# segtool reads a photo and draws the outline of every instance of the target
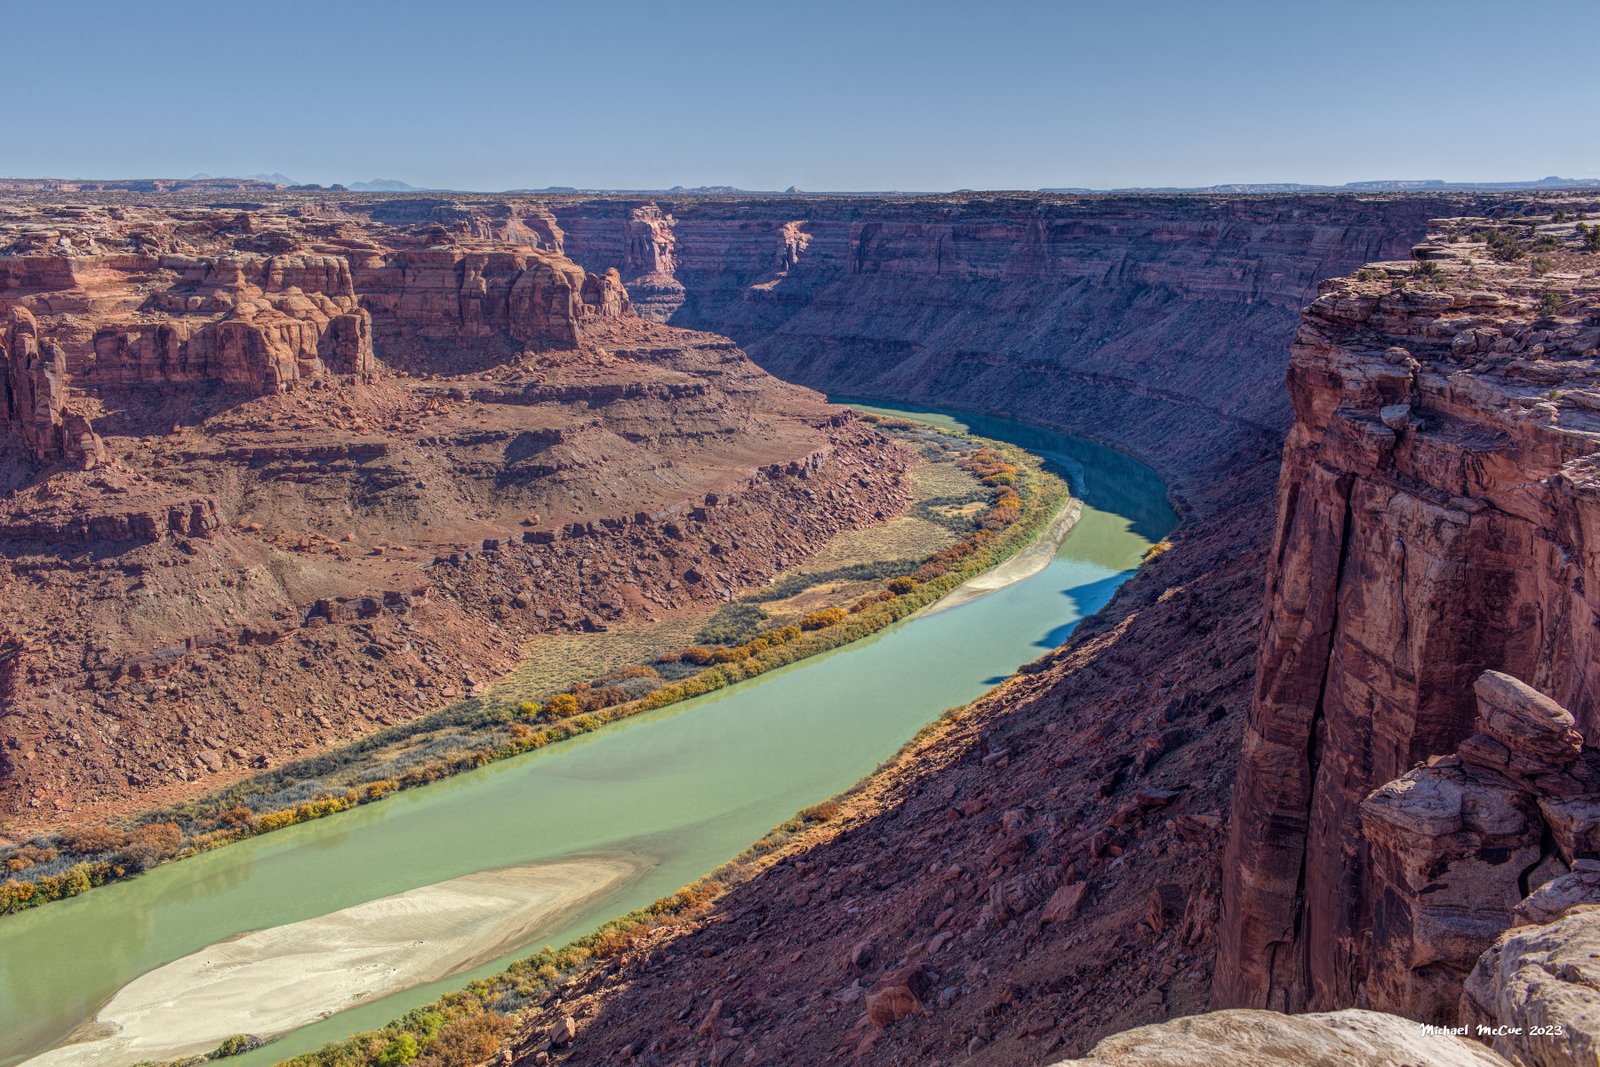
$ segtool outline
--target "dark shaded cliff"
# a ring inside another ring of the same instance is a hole
[[[685,294],[670,321],[731,336],[777,375],[833,393],[938,403],[1032,420],[1084,434],[1137,454],[1202,502],[1214,473],[1275,455],[1291,418],[1282,382],[1293,326],[1319,281],[1371,260],[1402,255],[1424,234],[1427,219],[1463,210],[1461,197],[1077,197],[977,195],[891,200],[808,198],[662,199],[651,232],[671,235],[670,265]],[[591,271],[641,262],[636,208],[648,202],[622,199],[552,202],[568,254]]]

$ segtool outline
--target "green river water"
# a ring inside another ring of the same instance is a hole
[[[1110,450],[1038,428],[993,418],[851,403],[855,406],[963,429],[1024,446],[1054,463],[1086,505],[1081,519],[1046,570],[959,608],[902,622],[871,638],[720,691],[388,800],[223,848],[38,910],[0,919],[0,1067],[60,1044],[121,986],[148,971],[241,932],[294,922],[472,872],[587,853],[626,851],[650,859],[646,873],[567,915],[516,954],[433,985],[417,987],[336,1015],[228,1062],[243,1067],[268,1064],[379,1025],[542,944],[559,945],[611,918],[669,894],[729,859],[796,811],[853,785],[946,708],[966,703],[1065,638],[1079,619],[1098,610],[1174,522],[1161,481],[1149,468]]]

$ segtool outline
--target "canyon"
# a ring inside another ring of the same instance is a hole
[[[587,273],[559,253],[559,233],[543,213],[484,220],[482,237],[395,226],[307,204],[283,210],[53,203],[0,209],[0,421],[7,445],[0,461],[0,582],[7,608],[0,635],[0,810],[10,837],[72,818],[170,801],[277,761],[371,732],[470,693],[516,662],[528,634],[589,631],[721,600],[803,558],[832,532],[893,516],[904,505],[903,454],[811,393],[771,379],[729,341],[637,318],[616,272]]]
[[[166,796],[401,720],[510,666],[529,633],[597,631],[758,585],[829,532],[886,519],[904,506],[907,456],[810,390],[1003,414],[1107,444],[1161,472],[1183,524],[1067,643],[944,721],[692,919],[644,929],[606,957],[563,976],[511,1022],[512,1063],[1056,1062],[1192,1062],[1246,1027],[1288,1064],[1295,1048],[1465,1063],[1591,1063],[1582,948],[1594,935],[1600,821],[1593,490],[1600,439],[1596,258],[1574,222],[1600,209],[1578,195],[1098,197],[980,194],[919,198],[248,195],[263,202],[223,207],[204,189],[142,195],[93,189],[0,201],[0,306],[6,308],[1,582],[9,608],[0,637],[0,792],[20,828],[69,817],[78,807]],[[1570,1019],[1569,1046],[1415,1044],[1383,1013],[1435,1024]]]
[[[1351,226],[1340,274],[1372,258],[1360,277],[1314,285],[1321,263],[1272,262],[1270,226],[1259,259],[1228,262],[1190,235],[1179,256],[1195,282],[1148,282],[1162,267],[1127,259],[1059,258],[1055,279],[1025,225],[858,222],[833,272],[787,290],[812,246],[785,234],[764,275],[735,296],[726,259],[690,285],[680,316],[725,330],[780,372],[834,391],[917,397],[978,408],[1001,406],[1120,445],[1163,470],[1192,520],[1095,621],[1023,680],[975,704],[964,727],[920,753],[834,834],[737,888],[691,931],[648,941],[560,997],[587,1036],[562,1052],[570,1062],[681,1056],[784,1062],[804,1047],[874,1061],[1046,1062],[1054,1052],[1086,1053],[1097,1036],[1216,1005],[1299,1011],[1370,1007],[1433,1023],[1505,1022],[1517,996],[1477,989],[1498,938],[1540,945],[1513,913],[1542,884],[1571,886],[1550,920],[1581,927],[1594,815],[1592,633],[1585,491],[1592,457],[1593,263],[1571,221],[1592,203],[1411,203],[1368,233]],[[1078,281],[1073,301],[1098,305],[1111,342],[1070,328],[1092,318],[1042,314],[1044,295]],[[1498,1045],[1510,1056],[1588,1063],[1581,1038],[1567,1053]],[[1537,250],[1499,259],[1484,238],[1499,229]],[[674,249],[684,279],[697,257],[683,224]],[[1581,978],[1564,993],[1539,992],[1543,1004],[1581,1002]],[[535,1060],[549,1030],[533,1025],[521,1046]],[[1524,714],[1558,726],[1554,754]],[[1144,358],[1156,369],[1118,381],[1119,364]],[[1240,214],[1240,206],[1205,204],[1190,212]],[[1007,338],[986,346],[976,320]],[[1299,303],[1311,304],[1291,346]],[[1286,429],[1281,478],[1273,452]]]

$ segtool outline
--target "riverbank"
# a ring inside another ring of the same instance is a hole
[[[0,1067],[56,1045],[138,977],[247,929],[285,925],[484,869],[608,852],[644,852],[662,861],[639,881],[581,906],[561,928],[539,940],[571,949],[529,955],[525,947],[470,973],[359,1005],[229,1061],[242,1067],[263,1067],[370,1031],[340,1065],[373,1062],[407,1033],[421,1045],[434,1040],[441,1014],[469,1029],[488,1013],[519,1014],[550,978],[590,950],[602,957],[629,934],[611,918],[633,912],[672,923],[663,903],[803,808],[806,824],[831,817],[832,806],[819,800],[850,788],[945,709],[972,699],[1067,636],[1076,620],[1098,610],[1168,526],[1145,518],[1164,498],[1156,487],[1109,512],[1091,503],[1047,570],[953,611],[912,618],[867,638],[752,680],[469,775],[229,846],[70,902],[0,921],[0,1018],[22,1022]],[[1122,460],[1093,452],[1073,476],[1094,487]],[[792,822],[762,841],[762,850],[782,845]],[[916,592],[936,600],[942,583],[927,582]],[[831,574],[843,560],[825,557],[817,570]],[[1060,511],[1059,503],[1040,516],[1040,532]],[[1046,440],[1040,450],[1052,455],[1068,443]],[[509,981],[492,979],[511,966]]]
[[[486,871],[407,891],[307,920],[232,937],[148,973],[119,990],[69,1044],[27,1061],[25,1067],[103,1067],[138,1060],[169,1060],[209,1053],[235,1034],[265,1040],[368,1001],[469,970],[556,927],[565,912],[638,876],[650,861],[635,855],[607,855]]]
[[[923,610],[922,615],[929,616],[967,604],[1037,574],[1048,566],[1082,516],[1084,506],[1080,500],[1070,499],[1050,523],[1040,537],[1012,558],[985,572],[966,581]]]
[[[642,696],[590,709],[588,701],[600,693],[628,694],[624,686],[582,682],[543,703],[505,696],[473,699],[327,754],[298,762],[181,807],[148,814],[126,828],[37,842],[19,849],[0,850],[0,862],[18,858],[27,862],[0,885],[0,916],[71,897],[154,866],[384,799],[394,794],[589,733],[605,725],[709,693],[865,638],[924,608],[1028,547],[1057,514],[1068,488],[1024,449],[957,431],[871,414],[862,418],[929,448],[931,441],[968,457],[961,461],[979,481],[987,501],[979,512],[941,516],[934,501],[922,502],[928,513],[968,532],[923,560],[908,560],[873,579],[839,585],[834,594],[848,599],[810,611],[787,626],[774,621],[743,640],[738,634],[724,646],[683,650],[680,663],[692,655],[701,669],[659,682]]]

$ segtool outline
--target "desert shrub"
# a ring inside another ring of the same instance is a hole
[[[849,609],[849,614],[857,614],[885,601],[894,599],[895,594],[886,589],[865,595],[856,601]]]
[[[1422,281],[1436,282],[1443,278],[1444,272],[1439,263],[1432,260],[1423,260],[1416,263],[1412,269],[1412,276]]]
[[[828,822],[839,816],[843,811],[842,805],[833,800],[827,800],[804,809],[799,813],[801,818],[810,822]]]
[[[411,1033],[401,1033],[387,1044],[379,1053],[375,1061],[378,1067],[398,1067],[409,1063],[417,1057],[420,1049],[417,1040]]]
[[[1577,231],[1584,241],[1585,248],[1589,251],[1600,251],[1600,223],[1589,227],[1580,221],[1577,225]]]
[[[768,602],[786,599],[819,585],[838,582],[873,581],[894,577],[905,572],[909,566],[908,562],[891,560],[852,564],[825,571],[790,575],[748,595],[747,601]]]
[[[710,649],[699,645],[686,648],[680,653],[680,660],[702,666],[712,664],[714,652]]]
[[[1384,272],[1378,269],[1372,268],[1362,268],[1356,272],[1356,279],[1365,282],[1374,282],[1383,281],[1386,276]]]
[[[1530,274],[1535,277],[1541,277],[1551,271],[1554,267],[1553,261],[1544,256],[1535,256],[1530,261],[1529,266]]]
[[[1542,315],[1554,315],[1559,311],[1563,303],[1561,295],[1554,291],[1547,291],[1542,295],[1539,308]]]
[[[848,611],[842,608],[834,607],[810,613],[803,617],[800,623],[802,630],[811,631],[823,629],[842,621],[848,617]]]
[[[254,1050],[263,1046],[265,1042],[255,1036],[246,1034],[232,1036],[226,1039],[215,1049],[204,1058],[211,1060],[215,1060],[243,1054]]]
[[[106,825],[88,827],[74,831],[65,836],[61,846],[69,853],[79,856],[96,855],[122,848],[127,843],[128,837],[126,832],[118,828]]]
[[[1526,253],[1521,242],[1514,232],[1505,229],[1481,230],[1478,235],[1487,244],[1489,252],[1494,258],[1503,262],[1511,262],[1521,258]]]
[[[546,709],[554,718],[566,718],[579,713],[581,709],[578,698],[569,693],[561,693],[550,698],[546,705]]]
[[[920,582],[910,577],[899,577],[890,581],[886,587],[889,592],[896,595],[902,595],[913,592],[920,586]]]
[[[182,845],[182,834],[176,822],[159,822],[137,827],[128,834],[127,843],[117,857],[117,863],[129,870],[143,870],[173,855]]]
[[[426,1047],[424,1052],[414,1062],[421,1067],[467,1067],[482,1062],[500,1051],[502,1042],[509,1030],[509,1020],[497,1013],[487,1012],[456,1019],[448,1023]]]
[[[743,645],[727,648],[717,648],[712,655],[712,662],[718,664],[737,662],[750,658],[751,650]]]
[[[623,693],[623,702],[637,699],[659,688],[661,684],[661,678],[658,672],[652,670],[650,676],[637,676],[619,680],[612,688],[619,690]]]
[[[328,787],[318,778],[308,778],[290,782],[275,790],[249,794],[242,798],[243,803],[258,813],[275,811],[295,806],[316,796],[326,793]]]
[[[746,641],[756,634],[767,619],[765,612],[753,603],[735,603],[722,607],[695,637],[696,644],[707,645],[734,645]]]
[[[6,870],[13,872],[25,870],[39,866],[46,866],[57,861],[59,853],[56,848],[34,844],[18,847],[6,860]]]
[[[241,827],[250,825],[254,817],[254,812],[246,805],[235,805],[220,813],[217,818],[218,824],[230,827]]]

